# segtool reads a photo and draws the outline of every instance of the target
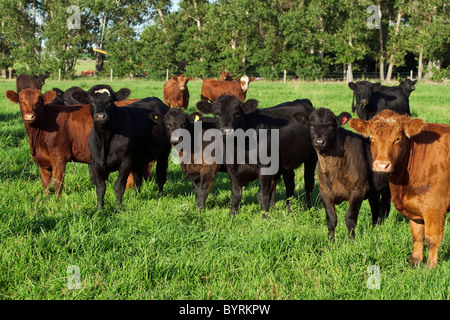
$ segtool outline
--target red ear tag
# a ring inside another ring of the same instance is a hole
[[[347,117],[343,117],[342,122],[342,124],[345,124],[347,121],[348,120]]]

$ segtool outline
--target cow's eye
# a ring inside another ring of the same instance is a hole
[[[235,112],[233,115],[234,118],[236,118],[240,116],[240,113],[239,112]]]
[[[399,139],[401,138],[397,137],[394,142],[395,143],[397,143],[401,140]]]

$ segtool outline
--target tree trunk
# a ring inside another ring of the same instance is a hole
[[[352,82],[354,80],[353,77],[352,66],[352,62],[350,62],[348,63],[347,74],[347,83]]]
[[[385,60],[384,53],[384,46],[382,26],[381,19],[382,15],[381,6],[381,2],[382,1],[378,0],[379,13],[380,17],[379,40],[380,46],[380,62],[379,66],[380,78],[381,81],[385,81],[385,76],[384,71],[385,73],[385,69],[384,58]]]
[[[423,46],[421,46],[419,55],[418,68],[418,75],[417,80],[422,80],[423,66]]]
[[[397,41],[399,30],[399,26],[401,22],[401,18],[402,14],[401,11],[399,11],[397,17],[397,23],[395,31],[394,45],[393,46],[389,61],[389,65],[387,75],[387,81],[391,81],[392,74],[394,63],[395,65],[395,56],[396,48],[395,41]]]

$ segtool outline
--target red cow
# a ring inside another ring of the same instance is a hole
[[[164,103],[168,106],[179,108],[183,108],[186,110],[189,104],[189,91],[187,85],[187,83],[193,79],[192,77],[187,77],[183,75],[178,76],[172,76],[164,85],[163,89],[163,93]]]
[[[231,75],[231,72],[224,70],[226,71],[223,71],[219,72],[220,77],[219,80],[229,81],[233,81],[233,79]]]
[[[229,81],[210,79],[205,79],[202,86],[201,91],[201,100],[211,101],[212,102],[222,95],[222,94],[233,95],[237,96],[241,101],[245,101],[246,94],[249,86],[249,82],[256,80],[254,77],[249,78],[249,77],[245,75],[240,78],[236,78],[236,81]]]
[[[392,199],[396,209],[410,219],[410,224],[413,241],[413,249],[411,257],[411,265],[421,264],[423,260],[423,242],[424,237],[430,252],[427,262],[428,267],[433,268],[437,266],[438,258],[438,250],[443,238],[446,213],[450,211],[450,125],[425,123],[422,119],[413,119],[405,115],[400,115],[390,110],[384,110],[369,121],[364,121],[360,119],[352,119],[349,124],[356,131],[366,137],[370,137],[373,157],[373,170],[377,172],[386,173],[389,180]]]
[[[70,106],[60,105],[48,105],[56,96],[56,91],[48,91],[43,94],[38,89],[25,89],[18,94],[11,90],[6,91],[6,96],[12,103],[19,103],[22,117],[29,139],[31,154],[39,169],[44,192],[47,193],[52,179],[56,195],[61,195],[61,191],[64,180],[65,169],[67,162],[71,161],[85,163],[90,163],[90,154],[88,146],[88,138],[93,125],[92,118],[88,105],[74,105]],[[133,182],[132,177],[128,181],[127,188],[131,187]],[[130,99],[130,104],[135,99]],[[120,102],[124,104],[126,100]]]

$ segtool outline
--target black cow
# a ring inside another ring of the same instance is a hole
[[[353,90],[353,99],[357,101],[355,106],[352,102],[352,112],[356,112],[361,119],[365,120],[369,120],[376,114],[382,110],[389,109],[401,114],[410,114],[409,101],[408,97],[402,90],[390,90],[380,91],[381,87],[382,87],[380,83],[371,83],[367,81],[358,81],[348,83],[349,88]]]
[[[216,127],[225,135],[225,141],[229,141],[230,136],[234,139],[234,132],[238,129],[242,129],[244,133],[249,133],[253,128],[256,132],[258,142],[257,147],[260,151],[261,142],[263,131],[260,129],[266,129],[269,134],[266,145],[273,160],[275,155],[279,157],[275,174],[270,174],[268,169],[263,175],[263,169],[267,169],[275,163],[264,163],[261,159],[262,152],[258,156],[258,163],[249,163],[250,144],[246,143],[244,149],[240,149],[238,145],[234,142],[234,158],[230,163],[227,159],[226,167],[232,186],[232,204],[230,214],[236,214],[241,199],[242,187],[247,185],[254,180],[259,179],[260,188],[258,194],[258,201],[266,213],[275,202],[275,193],[276,183],[280,176],[283,176],[286,189],[286,206],[290,207],[289,198],[294,195],[295,183],[294,169],[304,163],[304,173],[307,207],[311,208],[311,193],[314,186],[314,173],[317,157],[312,147],[309,130],[308,117],[313,108],[311,102],[306,99],[289,102],[265,109],[257,109],[258,101],[251,99],[244,103],[235,96],[223,95],[212,103],[201,101],[197,103],[197,109],[203,113],[213,113]],[[273,151],[270,147],[275,136],[271,129],[277,129],[279,140]],[[237,154],[245,154],[245,163],[237,163]],[[294,116],[300,119],[301,123],[294,120]],[[296,147],[292,147],[294,142],[298,142]],[[225,152],[226,158],[230,158]]]
[[[215,129],[214,118],[203,117],[197,113],[189,114],[178,108],[171,108],[164,117],[164,124],[165,122],[167,136],[172,145],[176,146],[183,141],[179,129],[184,129],[189,136],[190,140],[189,150],[179,150],[180,164],[183,173],[192,183],[196,201],[196,207],[202,210],[205,206],[206,200],[209,194],[217,172],[220,171],[226,172],[226,167],[222,164],[217,162],[212,159],[205,159],[206,155],[204,152],[206,147],[212,143],[212,141],[203,141],[202,137],[206,130]],[[196,139],[201,139],[202,143],[197,153],[194,145]],[[201,126],[201,130],[194,130],[194,125],[195,121],[197,125]],[[199,133],[201,137],[194,136]],[[196,162],[196,157],[201,160]]]
[[[89,104],[88,97],[82,94],[78,95],[78,99],[75,98],[73,94],[76,91],[84,91],[83,89],[77,86],[74,86],[64,91],[58,88],[51,89],[57,93],[56,97],[51,104],[66,105],[70,105]],[[128,88],[121,88],[122,92],[120,92],[120,96],[123,100],[127,99],[131,92]],[[94,87],[98,90],[102,88],[112,88],[107,85],[97,85]]]
[[[159,98],[147,98],[124,107],[118,107],[113,103],[123,98],[122,91],[115,93],[111,88],[93,86],[88,92],[78,90],[73,92],[74,98],[81,101],[87,97],[94,123],[90,134],[88,143],[91,156],[89,167],[91,181],[96,185],[98,206],[102,208],[104,204],[103,200],[106,189],[105,181],[111,172],[119,171],[119,175],[115,183],[116,204],[120,205],[129,173],[133,173],[134,182],[137,189],[141,186],[143,175],[150,161],[157,160],[156,173],[159,193],[162,194],[164,184],[166,180],[169,154],[171,146],[167,140],[164,131],[164,126],[155,122],[152,118],[157,118],[164,115],[169,109]]]
[[[16,82],[16,91],[18,94],[21,90],[29,88],[34,89],[42,90],[42,88],[45,83],[45,79],[49,77],[50,76],[50,72],[46,72],[45,74],[42,74],[38,76],[34,75],[22,74],[17,77]]]
[[[352,117],[349,113],[344,112],[337,116],[329,109],[321,108],[310,113],[309,118],[312,142],[318,156],[318,164],[317,173],[320,194],[325,208],[329,238],[333,241],[337,222],[335,205],[345,201],[349,201],[349,207],[345,217],[350,239],[354,238],[358,214],[363,200],[368,198],[371,209],[373,225],[377,223],[378,219],[386,217],[389,213],[391,196],[387,176],[372,172],[372,157],[369,140],[340,127]]]
[[[407,79],[404,80],[402,79],[399,80],[399,85],[397,86],[385,86],[381,85],[380,89],[377,91],[382,91],[399,90],[409,97],[411,93],[411,92],[415,90],[415,85],[417,82],[417,80],[413,80]]]
[[[84,104],[88,104],[87,100],[86,99],[83,101],[79,101],[74,98],[73,99],[72,93],[75,91],[83,90],[82,88],[75,86],[74,86],[64,91],[60,90],[62,89],[56,88],[51,89],[57,93],[56,97],[52,103],[54,104],[63,105],[73,105]],[[128,98],[124,95],[124,99]]]

